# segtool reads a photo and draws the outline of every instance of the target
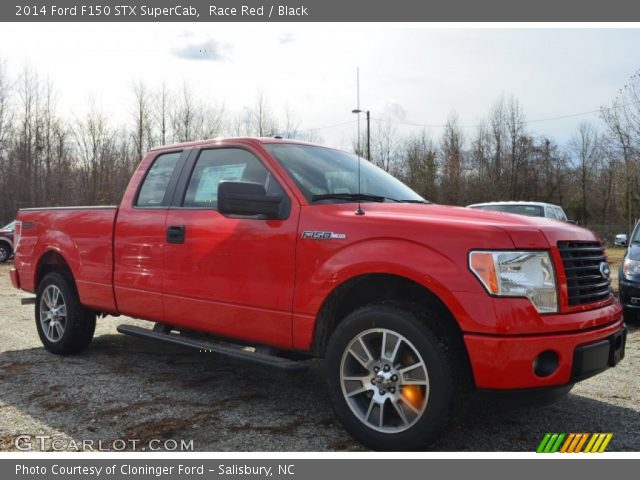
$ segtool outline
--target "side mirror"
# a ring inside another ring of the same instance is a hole
[[[567,219],[566,222],[570,224],[577,225],[578,225],[578,221],[577,220]]]
[[[261,184],[249,182],[223,181],[218,184],[218,211],[225,215],[254,216],[261,216],[267,219],[275,219],[280,218],[280,209],[283,199],[282,195],[267,195],[265,187]]]
[[[624,247],[626,247],[628,243],[628,238],[626,234],[617,234],[615,237],[614,241],[614,245]]]

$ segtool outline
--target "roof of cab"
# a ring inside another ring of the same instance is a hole
[[[153,151],[193,147],[200,147],[224,144],[228,143],[245,144],[270,144],[277,143],[290,144],[311,145],[316,146],[318,145],[309,142],[298,140],[279,138],[281,137],[229,137],[227,138],[218,138],[194,141],[154,147],[149,151]]]

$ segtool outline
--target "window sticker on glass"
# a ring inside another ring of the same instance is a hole
[[[216,202],[217,198],[218,184],[222,181],[236,181],[241,179],[246,166],[246,164],[230,164],[232,165],[213,166],[205,168],[202,172],[195,196],[195,202],[199,203]]]

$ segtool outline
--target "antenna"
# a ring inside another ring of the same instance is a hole
[[[361,196],[361,171],[360,138],[360,112],[361,114],[360,105],[360,92],[359,71],[359,67],[357,67],[357,109],[352,112],[357,114],[357,163],[357,170],[358,192],[358,207],[355,213],[357,215],[364,215],[365,213],[362,208],[361,203],[360,194]]]

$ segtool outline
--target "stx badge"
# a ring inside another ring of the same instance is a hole
[[[325,231],[304,231],[302,234],[302,239],[324,240],[337,239],[346,239],[346,234],[337,233]]]

